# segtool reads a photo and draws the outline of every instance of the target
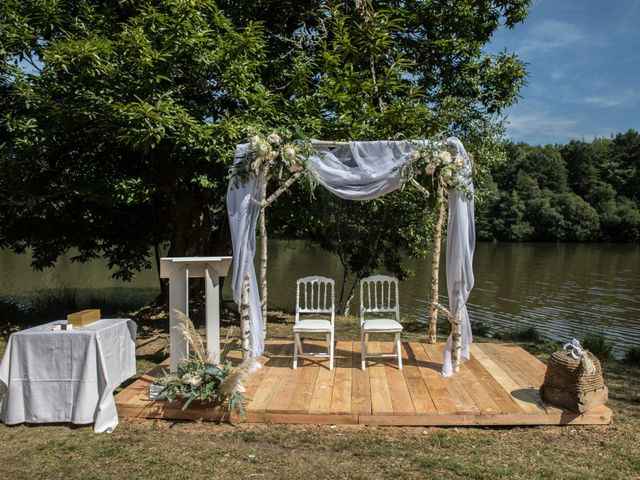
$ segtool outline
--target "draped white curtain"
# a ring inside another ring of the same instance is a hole
[[[250,320],[249,341],[251,357],[260,357],[264,352],[264,335],[259,292],[254,263],[254,259],[256,248],[256,240],[255,229],[260,210],[260,195],[262,182],[267,180],[263,177],[258,178],[252,173],[247,182],[243,183],[237,178],[232,178],[228,186],[227,199],[227,207],[231,231],[233,254],[232,287],[234,301],[240,306],[241,301],[243,278],[245,273],[249,273],[250,289],[249,316]],[[250,144],[242,144],[237,146],[235,156],[235,163],[241,161],[248,151]]]
[[[470,199],[465,193],[451,189],[448,193],[449,205],[449,214],[447,232],[446,267],[447,290],[449,299],[449,309],[452,316],[459,312],[461,331],[461,353],[460,364],[470,358],[469,348],[472,342],[472,335],[471,326],[466,304],[474,282],[473,268],[472,264],[475,247],[474,203],[472,194]],[[464,164],[460,173],[460,179],[470,193],[473,193],[471,161],[461,142],[456,138],[451,138],[447,140],[454,145],[458,154],[464,158]],[[453,372],[453,367],[451,359],[452,345],[452,336],[450,335],[447,341],[444,355],[442,372],[444,376],[450,376]]]
[[[418,143],[406,141],[373,141],[369,142],[350,142],[346,146],[318,148],[318,153],[309,157],[308,165],[322,186],[341,198],[355,200],[370,200],[394,191],[402,186],[401,167],[409,161]],[[245,271],[250,277],[250,354],[256,357],[264,353],[264,341],[259,292],[253,260],[256,245],[255,230],[260,208],[260,187],[265,178],[258,179],[252,172],[246,184],[233,177],[230,182],[227,197],[227,202],[233,245],[233,259],[232,286],[236,303],[240,304],[243,278]],[[473,283],[472,258],[475,245],[473,202],[460,192],[449,191],[449,227],[446,265],[451,314],[461,311],[462,339],[462,359],[468,359],[472,336],[466,302]],[[461,180],[473,191],[470,160],[461,142],[455,136],[447,139],[464,159],[465,165],[461,173]],[[451,375],[451,338],[449,338],[443,363],[443,374]],[[235,163],[239,163],[248,150],[248,143],[237,146]]]

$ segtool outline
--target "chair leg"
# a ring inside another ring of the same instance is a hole
[[[301,339],[299,333],[296,333],[295,339],[296,339],[299,355],[300,355],[304,356],[304,352]]]
[[[361,330],[361,369],[364,370],[366,369],[366,347],[365,336],[364,331]]]
[[[330,347],[329,351],[330,359],[330,370],[333,370],[334,366],[334,335],[333,330],[330,335]]]
[[[298,349],[298,343],[299,339],[298,338],[298,333],[294,334],[294,350],[293,365],[293,369],[297,369]]]
[[[397,333],[396,336],[396,347],[398,358],[398,366],[401,371],[403,367],[402,362],[402,358],[401,337],[401,333]]]

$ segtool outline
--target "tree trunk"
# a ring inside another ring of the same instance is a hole
[[[168,302],[168,296],[169,292],[168,285],[168,279],[164,278],[160,278],[160,261],[161,257],[160,246],[157,242],[154,245],[154,255],[157,273],[160,288],[160,292],[159,296],[155,301],[164,303]]]
[[[249,306],[249,290],[250,282],[248,273],[245,273],[243,278],[240,311],[241,346],[241,348],[243,355],[243,360],[247,360],[250,355],[250,350],[249,337],[250,329]]]
[[[168,303],[169,294],[168,285],[168,279],[160,278],[160,268],[161,248],[162,238],[158,228],[158,216],[157,212],[158,208],[158,195],[153,195],[151,199],[152,230],[155,263],[156,267],[156,271],[160,289],[160,293],[156,300],[157,303]]]
[[[154,241],[159,243],[154,247],[156,256],[160,255],[160,246],[165,239],[168,231],[169,243],[169,249],[166,255],[171,257],[194,256],[206,256],[221,252],[214,252],[213,222],[209,208],[210,199],[207,192],[195,186],[181,181],[175,169],[171,149],[161,146],[150,152],[149,157],[153,169],[159,177],[159,189],[153,201],[154,229]],[[160,300],[166,302],[168,298],[168,285],[165,279],[161,284],[161,293]],[[220,231],[215,239],[219,241]],[[226,235],[230,237],[227,226]]]
[[[360,277],[355,277],[354,281],[350,290],[349,296],[343,309],[342,314],[346,316],[347,315],[349,314],[351,303],[352,302],[355,295],[358,283],[360,279]]]
[[[461,331],[460,316],[460,312],[459,312],[452,316],[450,320],[452,328],[452,367],[454,372],[458,372],[460,367],[461,347]]]
[[[442,230],[446,211],[446,207],[443,187],[438,187],[438,199],[439,205],[437,222],[435,228],[433,253],[432,262],[431,295],[431,306],[429,322],[428,343],[435,344],[437,337],[437,324],[438,310],[436,306],[439,300],[438,290],[439,286],[439,267],[441,247]]]
[[[345,292],[345,287],[347,279],[347,273],[348,273],[346,268],[343,264],[343,272],[341,288],[339,298],[338,304],[339,306],[343,305],[344,296]]]
[[[170,207],[170,246],[168,255],[172,257],[189,256],[204,256],[209,255],[211,251],[212,229],[210,216],[207,205],[187,194],[178,198],[174,198],[171,202]]]
[[[212,237],[211,255],[218,256],[227,256],[232,254],[232,246],[231,233],[227,210],[225,209],[224,213],[218,221],[218,225]]]
[[[167,222],[162,226],[169,230],[170,247],[167,256],[205,256],[211,254],[212,236],[212,221],[209,209],[209,199],[207,193],[196,186],[186,183],[180,179],[176,172],[171,150],[166,147],[159,147],[150,153],[150,159],[159,178],[160,185],[159,192],[167,198]]]
[[[263,320],[263,331],[266,339],[267,319],[267,306],[268,294],[267,277],[268,247],[268,242],[266,226],[266,217],[265,213],[266,207],[264,203],[266,199],[267,177],[266,169],[262,169],[260,174],[264,176],[264,180],[261,187],[260,200],[262,205],[260,209],[259,220],[259,227],[261,246],[260,269],[261,297],[261,308]]]

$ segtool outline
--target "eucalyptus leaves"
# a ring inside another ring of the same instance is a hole
[[[180,363],[177,372],[165,373],[157,378],[156,384],[163,387],[158,397],[171,402],[179,400],[183,402],[182,410],[186,410],[194,400],[206,402],[223,402],[228,400],[229,410],[235,409],[244,414],[244,388],[242,384],[252,363],[248,361],[234,367],[226,358],[228,352],[234,344],[229,334],[220,358],[212,358],[206,351],[202,337],[198,334],[189,318],[178,311],[181,322],[178,329],[188,342],[192,353]]]

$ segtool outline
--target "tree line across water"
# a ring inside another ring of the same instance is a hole
[[[476,204],[477,239],[505,241],[599,241],[632,242],[640,241],[640,134],[634,129],[608,138],[598,138],[590,142],[575,140],[563,145],[532,146],[522,143],[506,145],[507,161],[493,165],[487,176],[484,195]]]

